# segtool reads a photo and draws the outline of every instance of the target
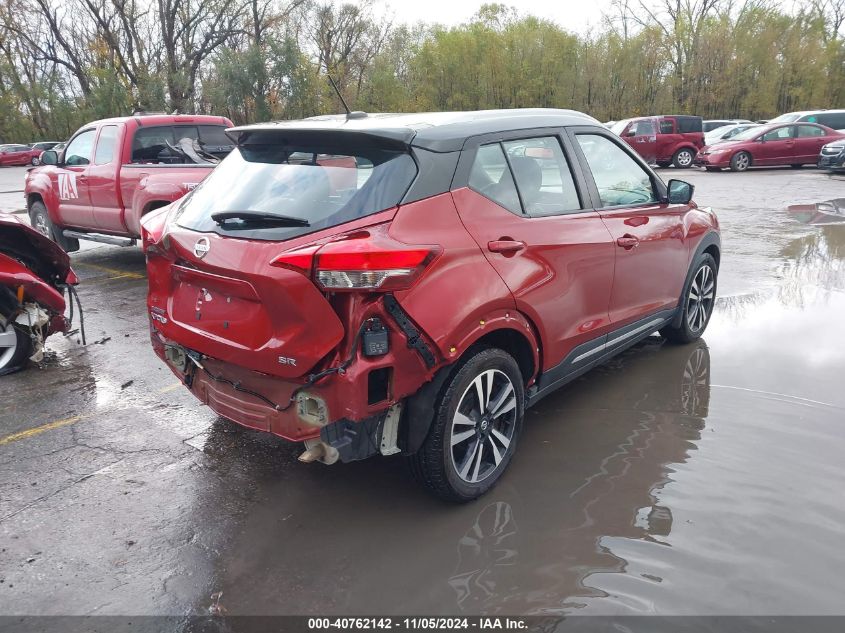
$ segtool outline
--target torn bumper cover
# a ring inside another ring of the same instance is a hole
[[[198,399],[220,415],[248,428],[269,432],[290,441],[301,442],[318,439],[337,449],[343,461],[354,461],[378,453],[391,454],[395,445],[395,428],[393,442],[383,452],[381,446],[384,421],[399,405],[386,401],[371,406],[367,401],[367,388],[361,388],[361,373],[351,370],[343,374],[333,374],[310,386],[307,380],[298,381],[281,379],[199,355],[168,340],[151,323],[151,342],[157,354]]]

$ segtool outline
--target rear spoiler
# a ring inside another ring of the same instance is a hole
[[[347,144],[366,148],[408,151],[416,134],[414,130],[407,128],[396,128],[358,129],[339,126],[335,128],[281,127],[262,127],[245,126],[226,129],[226,135],[239,147],[247,147],[251,145],[293,145],[309,147],[335,147],[339,144]]]

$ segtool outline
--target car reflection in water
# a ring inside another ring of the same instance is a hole
[[[585,581],[592,572],[624,572],[627,563],[601,544],[606,536],[661,542],[672,530],[672,510],[657,503],[656,494],[671,477],[673,463],[685,462],[704,428],[710,397],[710,356],[704,340],[689,346],[671,346],[655,336],[593,372],[588,378],[538,408],[521,441],[530,445],[537,441],[549,445],[520,461],[514,477],[506,479],[494,494],[501,499],[484,505],[457,543],[457,566],[448,581],[460,611],[468,614],[487,613],[563,614],[581,606],[576,597],[603,596]]]

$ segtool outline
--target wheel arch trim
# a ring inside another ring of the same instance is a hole
[[[683,316],[683,310],[681,309],[685,300],[686,294],[694,272],[694,265],[697,260],[703,253],[708,252],[712,253],[717,265],[717,278],[721,260],[721,242],[719,234],[715,230],[711,230],[702,237],[697,246],[690,260],[687,272],[677,306],[678,310],[671,324],[672,327],[680,327]]]

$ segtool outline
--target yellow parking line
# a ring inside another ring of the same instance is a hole
[[[138,273],[120,270],[85,262],[73,262],[73,266],[77,266],[97,270],[108,273],[113,276],[110,278],[121,278],[144,279],[145,275]]]
[[[83,415],[78,415],[69,418],[53,421],[34,428],[5,436],[0,438],[0,446],[5,445],[20,440],[36,436],[47,431],[70,425],[82,420],[89,416]],[[177,389],[182,386],[182,382],[175,382],[159,390],[158,393],[166,393]]]
[[[19,440],[35,436],[47,431],[73,424],[83,419],[85,416],[79,415],[68,418],[51,422],[37,427],[16,433],[0,438],[0,445],[4,445]]]

